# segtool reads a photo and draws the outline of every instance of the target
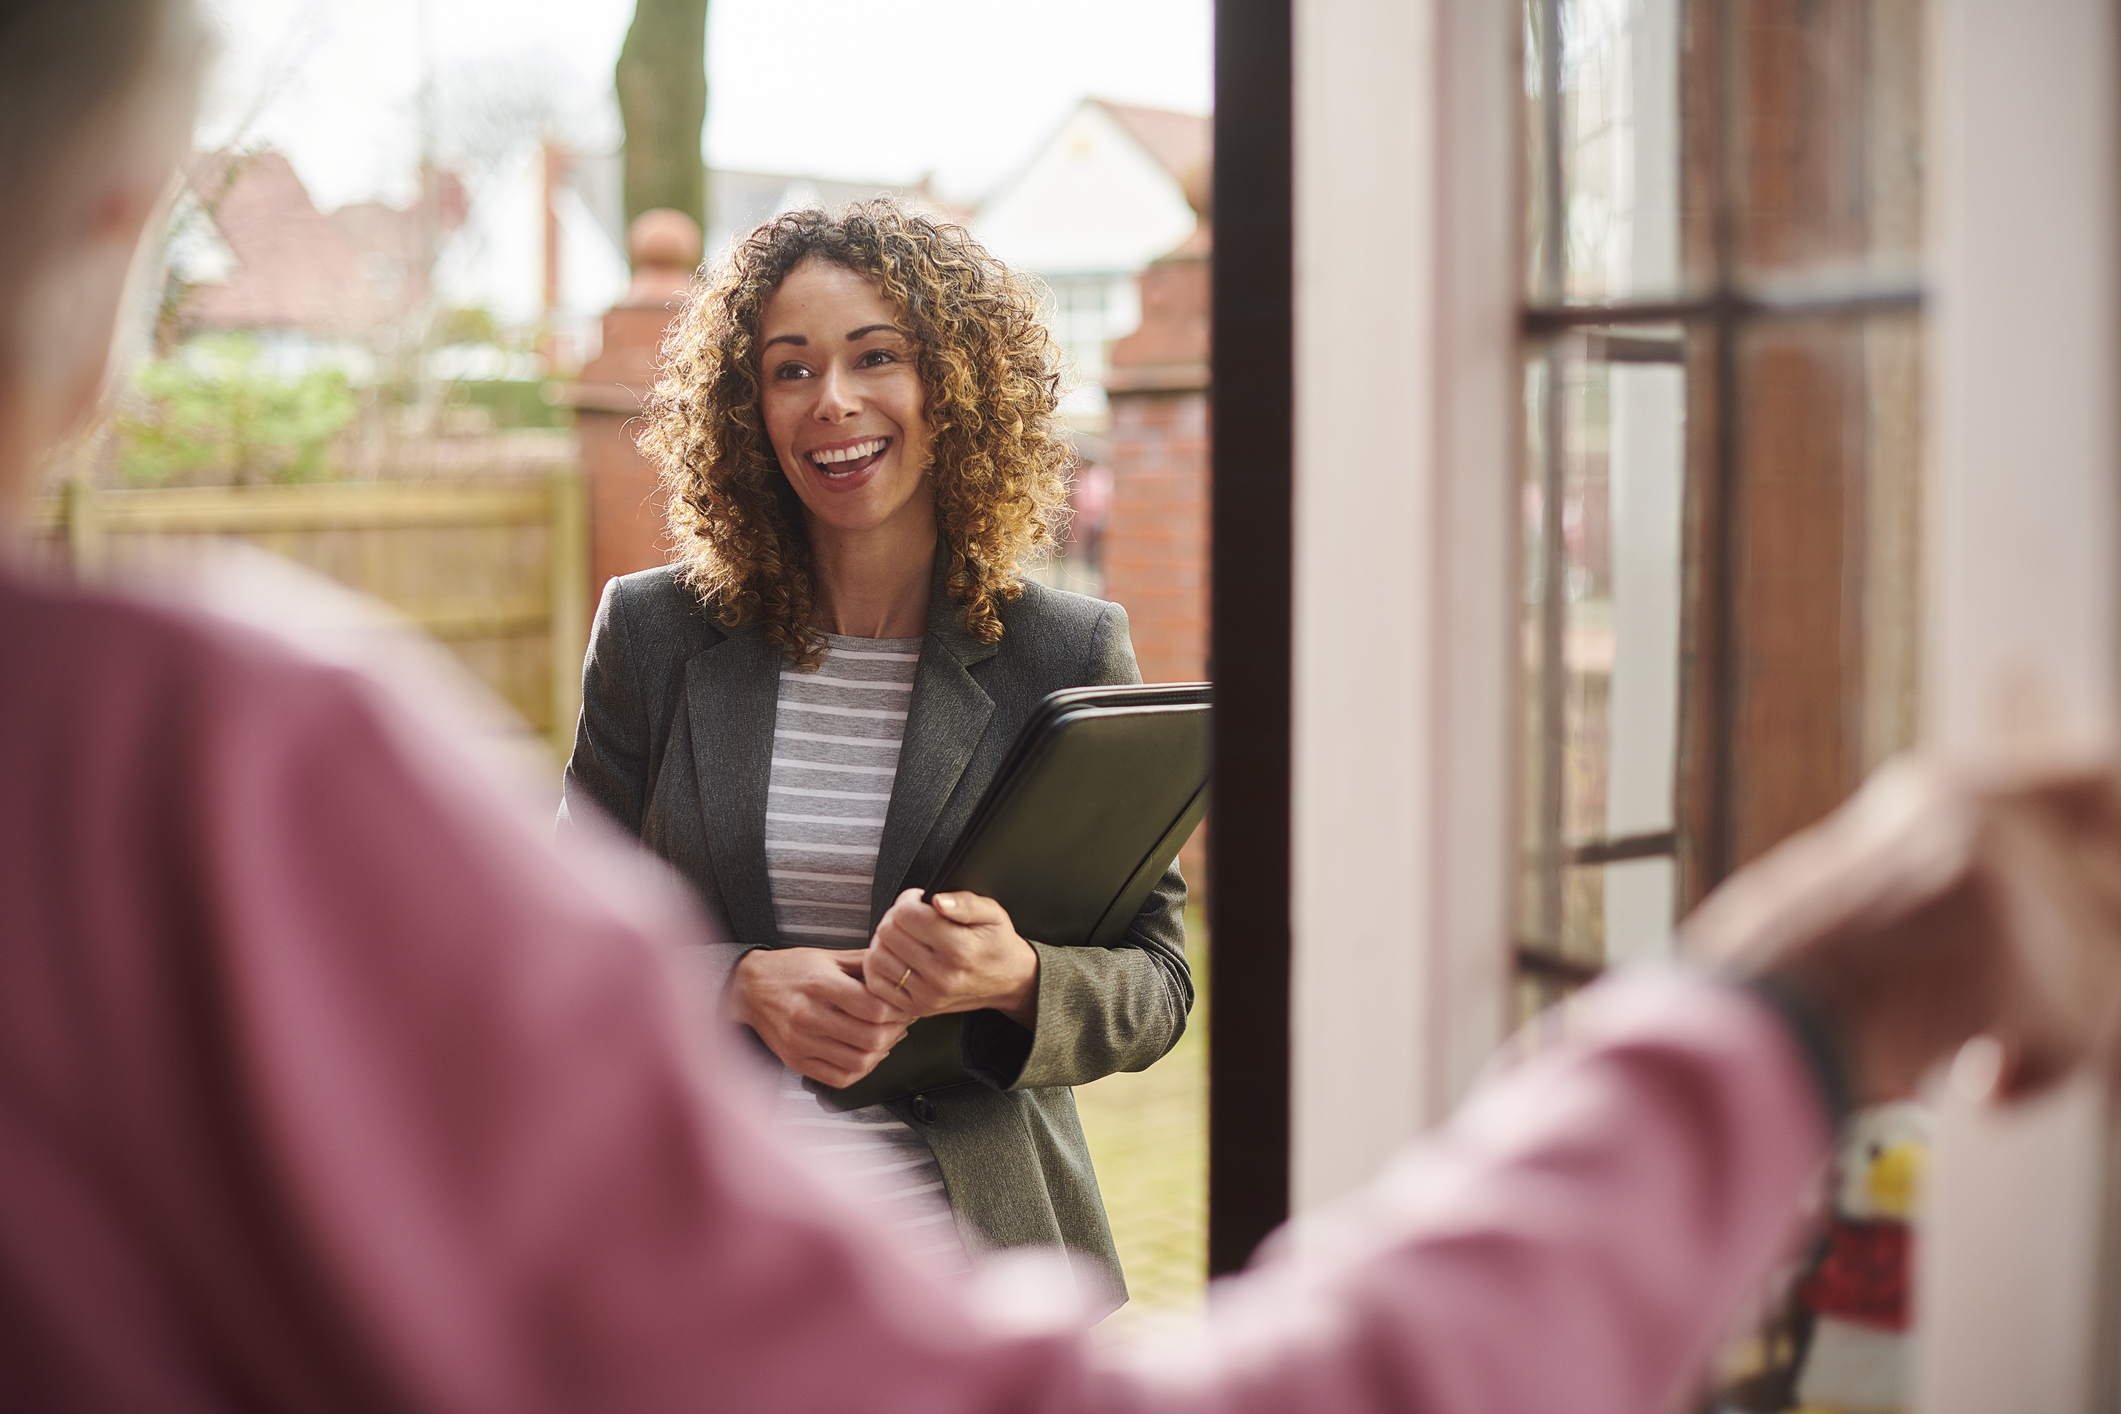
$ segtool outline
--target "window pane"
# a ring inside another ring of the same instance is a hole
[[[1547,296],[1543,273],[1552,268],[1558,281],[1559,266],[1549,261],[1550,208],[1554,185],[1549,179],[1550,125],[1544,105],[1547,81],[1544,69],[1547,46],[1543,37],[1552,16],[1548,9],[1549,0],[1523,0],[1524,41],[1524,105],[1522,122],[1525,139],[1523,178],[1525,197],[1525,291],[1529,299],[1538,300]]]
[[[1614,648],[1610,695],[1612,760],[1603,833],[1616,838],[1672,828],[1678,692],[1685,376],[1675,335],[1667,343],[1673,362],[1613,362],[1608,364],[1610,425],[1607,493],[1610,503],[1610,579]]]
[[[1521,937],[1558,956],[1592,966],[1606,960],[1608,935],[1617,923],[1636,948],[1645,928],[1641,885],[1610,891],[1598,851],[1628,840],[1639,853],[1670,849],[1642,838],[1672,831],[1677,726],[1685,376],[1676,333],[1595,331],[1559,340],[1527,361],[1528,465],[1523,497],[1526,573],[1522,633],[1527,690]]]
[[[1548,440],[1559,432],[1549,415],[1548,379],[1562,368],[1559,358],[1537,351],[1525,361],[1525,466],[1521,484],[1522,566],[1520,650],[1521,684],[1520,852],[1517,935],[1542,947],[1556,946],[1558,909],[1559,788],[1548,783],[1562,763],[1558,752],[1549,747],[1558,734],[1557,697],[1546,690],[1550,673],[1547,582],[1552,571],[1547,552],[1546,482],[1554,459]]]
[[[1919,325],[1904,317],[1866,320],[1776,322],[1754,325],[1740,341],[1735,549],[1728,817],[1733,864],[1741,864],[1834,808],[1875,764],[1914,741],[1918,695],[1917,547],[1920,509]]]
[[[1606,961],[1613,966],[1669,958],[1672,954],[1676,877],[1674,860],[1668,856],[1620,862],[1604,866],[1602,903]]]
[[[1725,101],[1738,272],[1743,280],[1834,283],[1865,279],[1910,279],[1916,272],[1922,243],[1921,0],[1742,0],[1721,6],[1690,0],[1704,14],[1718,8],[1738,26],[1731,48],[1723,53],[1704,43],[1688,55],[1686,81]],[[1689,193],[1690,248],[1700,270],[1709,268],[1709,193]],[[1711,124],[1688,129],[1689,156],[1703,158],[1718,136]],[[1717,168],[1702,159],[1686,168],[1706,183]],[[1727,81],[1716,77],[1720,63],[1732,68]]]
[[[1550,110],[1534,103],[1530,116],[1532,171],[1531,293],[1535,299],[1585,302],[1669,296],[1679,287],[1678,52],[1680,0],[1533,0],[1528,10],[1528,91],[1535,99],[1550,75],[1558,76],[1559,105]],[[1549,241],[1549,211],[1563,212],[1565,230],[1558,241]],[[1546,30],[1550,21],[1559,39],[1550,53]],[[1547,166],[1550,151],[1559,153],[1559,173]]]

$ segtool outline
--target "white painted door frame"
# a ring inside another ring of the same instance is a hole
[[[1938,746],[2002,751],[2114,740],[2121,599],[2117,592],[2121,378],[2121,227],[2115,213],[2121,146],[2116,99],[2117,26],[2112,0],[1936,0],[1929,87],[1930,381],[1927,427],[1932,469],[1926,530],[1924,738]],[[1947,1094],[1940,1119],[1935,1180],[1917,1297],[1922,1337],[1917,1406],[1927,1414],[2069,1413],[2114,1407],[2097,1367],[2118,1334],[2099,1302],[2106,1142],[2104,1094],[2088,1081],[2026,1112],[1997,1115]]]
[[[1294,46],[1296,442],[1294,550],[1292,1196],[1299,1211],[1361,1183],[1398,1145],[1447,1112],[1502,1036],[1511,945],[1511,783],[1515,777],[1515,684],[1521,230],[1515,188],[1522,99],[1518,7],[1495,0],[1296,0]]]

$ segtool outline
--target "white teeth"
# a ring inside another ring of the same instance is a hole
[[[883,438],[873,438],[841,449],[812,453],[812,460],[822,467],[844,462],[860,460],[881,451],[888,440]]]

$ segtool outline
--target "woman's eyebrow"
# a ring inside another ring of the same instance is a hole
[[[761,348],[769,348],[775,344],[786,343],[798,346],[807,346],[807,337],[798,333],[790,333],[775,336],[765,341]]]
[[[851,342],[876,332],[898,332],[895,325],[888,323],[877,323],[858,328],[848,333],[845,338]]]

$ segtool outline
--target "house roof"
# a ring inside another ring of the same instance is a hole
[[[1103,110],[1191,195],[1197,185],[1204,185],[1212,157],[1212,120],[1204,115],[1139,106],[1093,98],[1087,101]]]
[[[194,286],[179,318],[189,328],[288,329],[336,336],[362,335],[399,317],[425,299],[429,252],[434,235],[461,223],[465,207],[461,187],[446,173],[429,182],[429,195],[407,211],[367,202],[329,214],[319,212],[285,155],[269,150],[254,154],[215,153],[198,156],[186,168],[189,186],[236,262],[225,277]],[[428,231],[424,201],[433,200],[437,231]]]

